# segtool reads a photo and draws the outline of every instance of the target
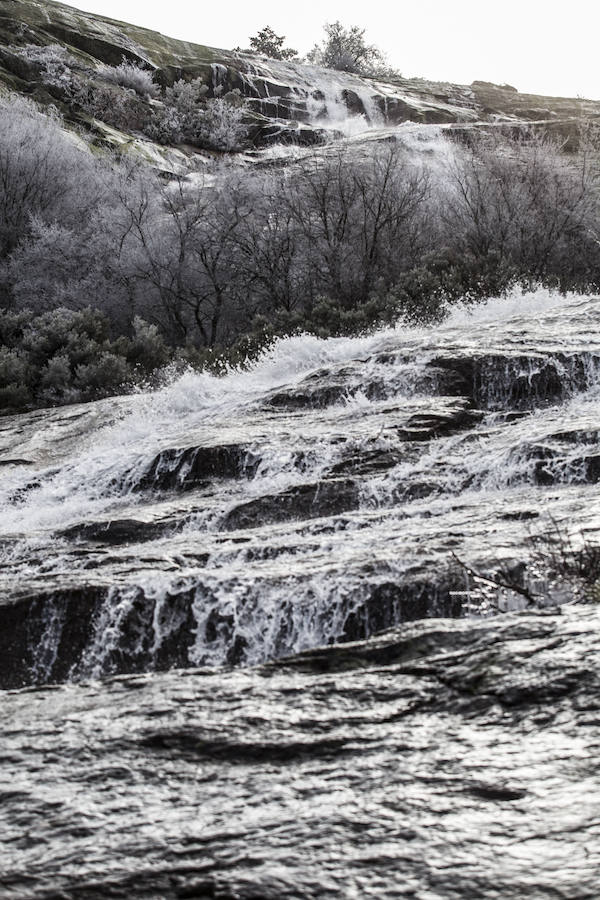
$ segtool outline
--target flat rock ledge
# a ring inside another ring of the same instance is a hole
[[[234,670],[178,670],[4,693],[0,761],[0,898],[210,898],[214,900],[281,900],[285,898],[414,898],[420,900],[547,898],[570,900],[598,897],[600,864],[600,607],[572,605],[544,612],[515,613],[484,620],[430,620],[409,624],[364,641],[312,651],[261,668]]]

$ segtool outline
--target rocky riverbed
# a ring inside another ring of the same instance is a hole
[[[104,401],[2,417],[0,424],[0,900],[97,900],[134,898],[220,900],[392,900],[596,900],[600,893],[599,789],[600,521],[600,298],[540,290],[453,311],[444,322],[421,330],[399,326],[352,339],[300,335],[276,342],[250,365],[219,377],[192,371],[165,379],[162,387]],[[155,144],[141,131],[121,130],[73,103],[74,84],[96,92],[123,57],[151,69],[157,85],[201,77],[205,97],[243,97],[248,141],[234,164],[268,169],[339,152],[368,156],[374,142],[396,141],[440,178],[450,143],[441,133],[541,127],[575,145],[582,118],[599,115],[596,102],[523,96],[508,85],[449,85],[399,77],[387,82],[203,47],[40,0],[0,0],[0,84],[60,110],[72,138],[139,156],[169,177],[186,175],[189,190],[220,152]],[[38,60],[53,56],[66,67],[60,78]]]

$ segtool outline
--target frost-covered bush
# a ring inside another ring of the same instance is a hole
[[[205,99],[208,87],[198,78],[188,82],[181,79],[166,89],[163,107],[155,110],[145,132],[154,140],[164,143],[178,143],[184,141],[200,147],[218,150],[233,151],[241,148],[248,130],[243,123],[244,102],[239,91],[233,91],[223,97]]]
[[[59,221],[72,224],[74,218],[85,217],[89,209],[95,205],[100,186],[97,165],[85,147],[69,138],[61,128],[61,119],[55,111],[44,113],[30,100],[16,96],[0,97],[0,259],[30,232],[32,220],[37,217],[44,221]]]
[[[193,128],[195,118],[199,112],[200,104],[208,91],[208,87],[199,77],[188,82],[183,79],[179,79],[171,86],[166,88],[164,101],[165,106],[174,108],[181,118],[185,127],[189,129]]]
[[[153,82],[152,73],[151,71],[136,63],[123,58],[123,61],[117,66],[104,66],[101,70],[101,74],[104,79],[115,84],[132,90],[141,97],[145,99],[156,97],[160,91],[158,85]]]
[[[198,127],[196,142],[211,149],[222,150],[231,152],[241,148],[247,133],[247,129],[243,122],[244,109],[243,105],[233,102],[225,97],[211,99],[207,103]]]
[[[176,108],[165,105],[165,106],[154,109],[144,129],[145,134],[152,140],[162,144],[173,144],[178,143],[183,140],[182,119]]]
[[[135,92],[122,90],[116,86],[101,85],[81,80],[73,85],[70,95],[70,99],[77,104],[89,115],[121,130],[130,131],[145,131],[150,115],[148,105]]]
[[[309,62],[328,68],[360,75],[384,78],[391,78],[398,77],[398,73],[386,63],[384,54],[374,45],[367,44],[365,40],[365,30],[355,26],[346,29],[339,21],[325,24],[326,40],[314,46],[307,56]]]
[[[39,69],[41,79],[47,84],[67,90],[71,87],[72,79],[71,66],[74,60],[62,45],[54,44],[40,46],[33,44],[28,44],[20,47],[10,47],[11,51],[27,63],[31,63]]]
[[[184,141],[193,142],[199,128],[202,115],[202,102],[209,88],[198,78],[188,82],[183,79],[177,80],[173,85],[166,88],[163,107],[154,110],[152,117],[146,131],[149,137],[162,143],[178,143]]]

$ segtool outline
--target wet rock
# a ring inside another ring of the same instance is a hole
[[[573,606],[558,615],[514,614],[480,622],[434,620],[406,625],[369,640],[313,650],[257,670],[168,672],[152,676],[131,675],[83,685],[5,693],[3,703],[7,723],[0,738],[4,784],[0,807],[0,840],[3,844],[2,886],[6,896],[48,900],[53,897],[175,898],[192,897],[343,899],[350,893],[393,900],[400,894],[472,900],[508,900],[524,896],[578,898],[595,896],[600,858],[597,819],[597,748],[600,741],[600,613],[597,608]]]
[[[438,413],[418,414],[413,415],[406,421],[406,426],[397,429],[398,436],[404,440],[411,441],[426,441],[445,436],[470,428],[482,421],[484,415],[481,411],[468,408],[466,403],[465,405],[447,409]]]
[[[106,588],[89,584],[85,588],[64,589],[42,592],[35,596],[21,598],[15,602],[6,602],[0,605],[0,687],[5,689],[31,684],[66,680],[72,667],[89,644],[93,631],[93,619],[106,597]]]
[[[331,475],[351,475],[355,476],[372,474],[385,471],[399,464],[407,456],[397,451],[380,450],[368,450],[361,453],[357,453],[348,458],[341,461],[332,466],[329,471]]]
[[[569,452],[559,446],[548,444],[530,443],[517,448],[513,454],[514,460],[518,462],[525,460],[530,466],[532,479],[536,484],[546,486],[564,483],[575,484],[596,484],[600,479],[600,453],[593,451],[597,449],[597,444],[592,444],[593,449],[586,452],[577,453]]]
[[[0,577],[4,658],[0,681],[10,686],[116,672],[153,671],[175,665],[235,665],[275,658],[306,646],[366,636],[400,621],[435,615],[486,614],[528,602],[518,591],[478,587],[463,570],[457,583],[452,554],[484,577],[497,573],[523,589],[528,578],[542,578],[533,555],[551,527],[549,516],[573,537],[574,550],[597,533],[594,488],[600,477],[597,395],[573,392],[598,375],[595,298],[565,300],[542,317],[487,323],[479,341],[450,322],[425,335],[386,332],[346,344],[293,341],[297,367],[287,386],[279,366],[248,370],[248,392],[225,378],[223,409],[216,389],[214,404],[192,398],[189,417],[162,408],[158,419],[147,415],[154,397],[131,397],[10,417],[0,423],[0,452],[7,460],[31,459],[32,466],[3,466],[0,490],[7,515],[2,523]],[[558,587],[553,574],[535,588],[541,604],[569,598],[581,586],[568,580]],[[554,376],[544,385],[544,366],[565,377],[565,403],[549,403]],[[482,415],[474,400],[484,391],[493,410]],[[127,440],[127,416],[132,416],[131,440]],[[279,394],[282,405],[268,405]],[[179,397],[176,410],[190,399]]]
[[[519,510],[517,511],[512,511],[501,514],[501,518],[507,521],[525,521],[539,518],[541,512],[533,510]]]
[[[553,441],[563,442],[569,444],[586,444],[596,445],[600,444],[600,429],[594,428],[575,428],[568,430],[555,432],[548,435],[548,438]]]
[[[227,514],[221,524],[222,528],[228,530],[256,527],[262,524],[335,515],[353,509],[358,505],[359,493],[358,485],[352,480],[344,479],[333,479],[313,484],[301,485],[271,496],[264,496],[240,505]]]
[[[252,476],[258,461],[251,457],[246,448],[237,445],[227,446],[217,446],[170,449],[162,451],[155,457],[141,476],[137,476],[131,487],[133,491],[154,490],[191,490],[207,484],[211,478],[234,478],[240,475]]]
[[[341,401],[348,394],[348,384],[346,380],[329,378],[325,383],[311,383],[312,379],[298,386],[279,391],[271,395],[266,402],[270,406],[277,408],[296,409],[302,409],[327,406]]]
[[[117,519],[108,521],[96,522],[74,525],[62,532],[60,536],[70,540],[76,540],[98,542],[110,545],[116,545],[154,540],[164,535],[166,528],[164,523],[131,519]]]
[[[575,355],[556,353],[548,356],[535,351],[523,356],[515,352],[498,353],[483,353],[479,351],[470,356],[439,356],[431,360],[429,364],[432,370],[440,372],[440,385],[448,395],[462,395],[470,397],[475,405],[483,409],[519,411],[558,401],[577,390],[583,390],[593,382],[596,355],[584,353]]]
[[[313,408],[321,408],[340,403],[357,392],[370,400],[383,399],[394,394],[394,387],[384,374],[376,372],[367,374],[360,364],[354,363],[348,366],[318,370],[297,384],[275,392],[266,398],[265,405],[279,409],[299,410]]]
[[[360,640],[389,628],[399,621],[406,622],[425,618],[432,615],[449,616],[459,616],[463,612],[456,590],[464,586],[458,582],[446,581],[423,581],[415,578],[404,582],[384,582],[373,586],[369,593],[365,602],[357,609],[349,613],[344,626],[343,639],[351,641]]]
[[[275,121],[267,119],[265,123],[258,122],[251,130],[253,140],[256,145],[262,147],[281,144],[310,147],[324,144],[330,135],[324,129],[310,126],[306,124],[301,124],[294,120],[285,122]],[[281,111],[278,104],[269,104],[265,116],[271,113],[279,118]],[[261,100],[261,107],[264,111],[265,102]]]
[[[42,591],[14,602],[0,605],[0,690],[33,684],[50,683],[117,672],[125,673],[167,669],[189,664],[188,650],[193,642],[196,623],[192,612],[197,590],[185,583],[163,594],[152,590],[147,595],[141,587],[115,589],[109,585],[90,581],[78,586],[59,588],[50,593]],[[237,640],[237,649],[230,649],[230,659],[240,661],[241,646]]]

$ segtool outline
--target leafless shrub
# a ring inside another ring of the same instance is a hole
[[[132,91],[122,90],[115,86],[99,84],[89,80],[80,79],[73,82],[69,95],[69,99],[80,107],[90,116],[123,131],[145,131],[150,115],[148,104]]]
[[[441,218],[450,240],[457,246],[480,257],[495,253],[512,264],[519,273],[534,280],[553,278],[562,286],[580,277],[583,281],[597,276],[600,259],[599,247],[591,237],[591,225],[597,218],[597,199],[592,168],[579,157],[565,154],[561,144],[555,139],[539,133],[522,134],[517,138],[496,133],[472,136],[467,146],[452,156],[447,170],[448,195],[441,209]]]
[[[103,66],[100,71],[103,78],[107,81],[132,90],[144,99],[155,98],[159,93],[159,86],[153,80],[151,71],[139,64],[123,58],[122,62],[116,66]]]
[[[74,61],[65,48],[57,44],[44,45],[28,44],[19,47],[14,46],[9,49],[27,63],[31,63],[39,69],[41,78],[45,84],[68,90],[72,82],[71,66]]]
[[[374,45],[367,44],[365,38],[365,30],[356,26],[346,27],[338,21],[325,24],[324,29],[327,38],[320,44],[315,45],[307,57],[310,62],[324,67],[371,77],[390,78],[398,77],[398,73],[387,64],[383,53]]]
[[[93,160],[84,147],[79,146],[63,132],[59,115],[54,110],[43,114],[32,101],[16,96],[0,98],[0,258],[11,250],[30,233],[30,226],[33,218],[61,220],[66,227],[93,206],[101,187],[95,173],[96,168]]]
[[[538,577],[547,579],[551,590],[556,584],[566,586],[572,593],[574,598],[593,600],[600,603],[600,541],[596,538],[591,538],[580,532],[574,533],[551,517],[548,530],[542,535],[535,536],[532,540],[534,548],[533,566],[537,569]]]
[[[208,88],[199,77],[189,82],[181,79],[166,89],[163,105],[154,110],[152,117],[145,130],[152,139],[164,143],[178,143],[184,141],[203,148],[228,151],[240,150],[248,133],[243,121],[245,104],[238,90],[221,97],[206,100]]]

